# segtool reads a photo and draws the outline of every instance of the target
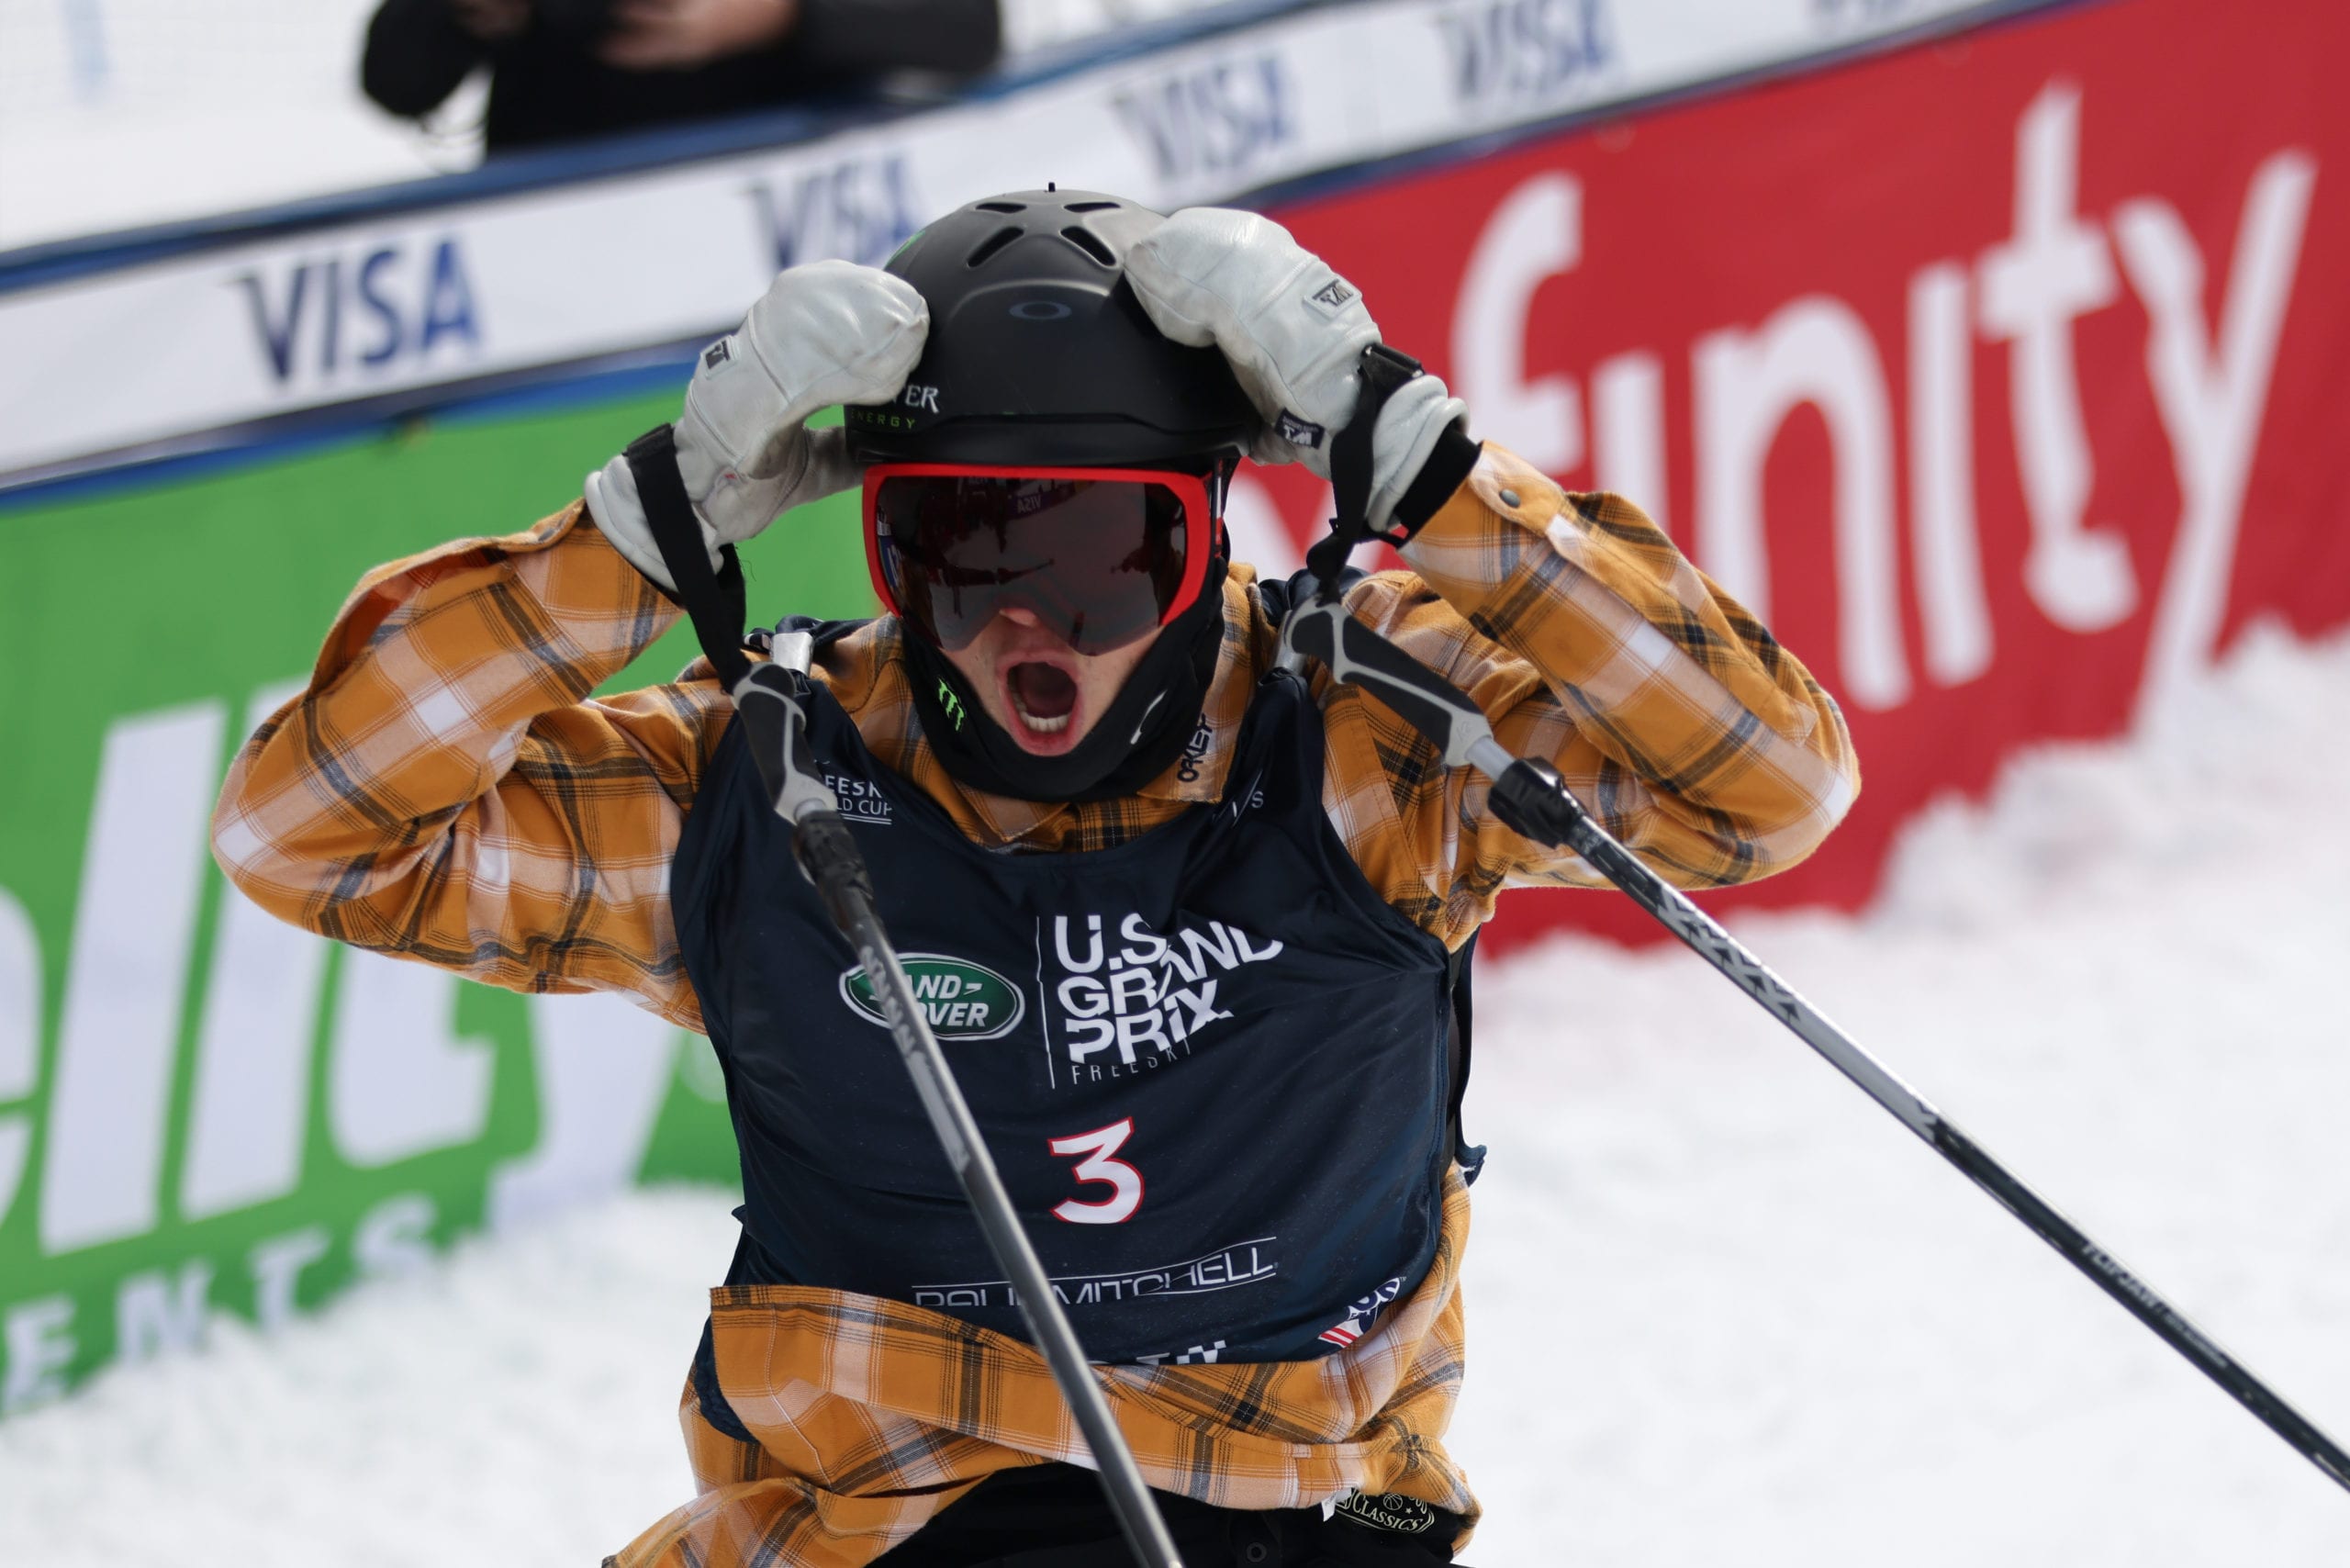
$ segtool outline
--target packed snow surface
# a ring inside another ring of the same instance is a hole
[[[1563,941],[1481,970],[1472,1134],[1494,1151],[1476,1194],[1471,1379],[1454,1437],[1489,1512],[1468,1562],[1644,1568],[2335,1568],[2350,1560],[2350,1500],[1827,1067],[1685,953]],[[1740,934],[1818,1004],[2323,1426],[2350,1437],[2350,1023],[2339,992],[2350,950],[2349,642],[2313,651],[2255,636],[2225,672],[2129,745],[2039,755],[2012,768],[1987,806],[1935,812],[1908,836],[1886,896],[1868,916],[1745,920]],[[225,1325],[205,1354],[111,1373],[68,1404],[0,1425],[0,1557],[31,1565],[590,1564],[686,1495],[671,1409],[702,1310],[698,1291],[729,1255],[732,1224],[718,1195],[659,1191],[459,1253],[426,1275],[370,1286],[269,1339]]]

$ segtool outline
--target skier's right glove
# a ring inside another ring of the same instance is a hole
[[[831,405],[884,403],[900,390],[922,353],[929,320],[927,304],[908,283],[876,268],[829,260],[781,272],[736,330],[705,351],[692,376],[674,433],[678,471],[716,569],[722,546],[753,538],[784,510],[851,487],[861,476],[838,426],[812,432],[803,427],[808,417]],[[598,528],[641,572],[666,588],[673,588],[624,454],[586,477],[585,495]]]

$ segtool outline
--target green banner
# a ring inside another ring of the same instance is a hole
[[[196,1342],[215,1311],[274,1324],[358,1277],[403,1270],[459,1232],[505,1224],[639,1180],[733,1181],[735,1156],[706,1043],[614,998],[523,998],[325,942],[269,919],[227,884],[208,854],[207,815],[230,756],[251,728],[304,678],[335,610],[367,567],[457,536],[515,532],[571,500],[584,473],[677,407],[675,389],[547,410],[421,420],[173,479],[0,507],[0,720],[10,764],[0,771],[0,1414],[52,1398],[95,1368]],[[788,517],[744,553],[756,611],[871,612],[851,496]],[[673,678],[695,652],[682,623],[611,684],[615,690]]]

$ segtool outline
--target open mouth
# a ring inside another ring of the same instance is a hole
[[[1005,683],[1012,706],[1024,729],[1037,736],[1058,735],[1069,729],[1077,702],[1078,689],[1071,674],[1052,665],[1024,661],[1012,666],[1006,673]]]

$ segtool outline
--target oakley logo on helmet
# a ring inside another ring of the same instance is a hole
[[[1057,320],[1069,318],[1073,312],[1069,306],[1061,302],[1046,300],[1023,301],[1009,308],[1009,314],[1017,319],[1024,320]]]
[[[1355,292],[1340,279],[1333,278],[1329,283],[1310,297],[1312,302],[1333,311],[1342,308],[1356,297]]]
[[[1277,429],[1280,438],[1292,445],[1309,448],[1320,448],[1326,433],[1325,428],[1317,424],[1303,420],[1284,409],[1277,417]]]
[[[939,413],[937,399],[939,388],[934,386],[928,386],[910,383],[902,389],[901,399],[904,405],[910,408],[924,409],[932,413]]]

